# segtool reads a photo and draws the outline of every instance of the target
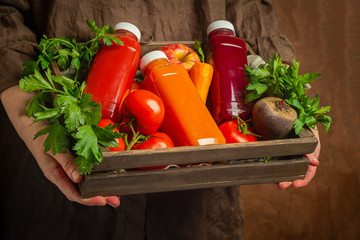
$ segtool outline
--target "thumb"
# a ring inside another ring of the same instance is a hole
[[[78,166],[75,165],[75,159],[68,149],[66,153],[58,153],[55,155],[54,155],[50,152],[48,152],[52,157],[56,159],[56,160],[61,166],[67,175],[72,181],[76,183],[80,182],[83,178],[83,175],[80,174],[78,170]]]

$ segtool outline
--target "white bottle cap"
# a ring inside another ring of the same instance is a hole
[[[225,28],[228,29],[232,30],[234,33],[235,36],[235,30],[233,24],[231,22],[224,20],[218,20],[213,22],[208,26],[207,31],[207,35],[208,35],[213,31],[217,29]]]
[[[141,33],[139,29],[134,25],[130,23],[126,22],[121,22],[117,24],[116,24],[114,28],[115,30],[119,30],[121,29],[129,31],[135,35],[137,37],[138,41],[140,41],[141,35]]]
[[[168,60],[168,59],[165,53],[159,50],[155,50],[148,53],[143,56],[140,61],[140,70],[143,71],[147,64],[156,59],[164,59]]]

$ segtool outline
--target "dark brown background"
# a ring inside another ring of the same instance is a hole
[[[300,61],[300,73],[311,72],[319,72],[324,74],[312,84],[312,89],[309,93],[312,97],[318,92],[322,106],[331,105],[332,109],[330,114],[334,120],[330,132],[326,133],[321,125],[320,129],[322,148],[320,158],[320,164],[315,178],[307,187],[299,189],[289,189],[282,191],[272,184],[242,187],[242,199],[245,215],[245,225],[246,240],[280,239],[316,239],[320,240],[339,239],[345,240],[360,239],[360,143],[359,130],[360,110],[359,106],[360,98],[359,92],[360,88],[360,0],[273,0],[274,6],[280,21],[280,25],[283,32],[293,44],[296,50],[296,59]]]

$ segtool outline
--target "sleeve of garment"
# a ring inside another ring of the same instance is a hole
[[[228,13],[227,13],[234,23],[238,35],[248,43],[254,52],[262,57],[266,61],[267,61],[278,52],[284,63],[292,64],[292,59],[295,58],[295,49],[286,37],[281,32],[275,11],[273,6],[269,0],[254,0],[252,1],[239,1],[232,7],[227,8]]]
[[[28,2],[24,0],[17,1],[0,1],[0,68],[0,93],[6,89],[17,84],[21,76],[21,72],[23,68],[23,63],[27,61],[33,60],[36,55],[35,51],[36,47],[36,35],[28,28],[24,25],[24,18],[21,12],[29,10],[30,6]]]

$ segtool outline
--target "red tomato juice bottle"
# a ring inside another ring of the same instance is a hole
[[[144,88],[155,93],[163,100],[165,108],[165,117],[160,129],[170,136],[176,146],[192,146],[197,145],[220,144],[225,143],[225,139],[222,134],[203,101],[197,92],[186,70],[182,66],[170,64],[165,54],[161,51],[152,51],[142,57],[140,61],[140,68],[145,77],[144,84]]]
[[[212,65],[214,69],[213,79],[210,89],[210,111],[215,120],[219,125],[225,121],[230,120],[235,116],[238,116],[244,120],[250,119],[251,105],[245,102],[246,91],[246,87],[248,84],[248,79],[246,78],[245,67],[247,64],[247,53],[245,41],[235,36],[235,31],[233,26],[230,22],[223,20],[219,20],[210,24],[207,29],[208,39],[206,43],[205,48],[208,63]]]
[[[139,41],[141,36],[139,29],[131,23],[121,22],[115,26],[115,36],[123,42],[123,45],[112,44],[110,47],[105,45],[101,47],[96,55],[91,67],[86,81],[87,85],[84,92],[92,94],[92,99],[101,103],[102,107],[102,118],[110,119],[115,122],[119,122],[120,118],[118,111],[121,104],[124,99],[130,91],[131,86],[137,70],[140,58],[141,52]]]

